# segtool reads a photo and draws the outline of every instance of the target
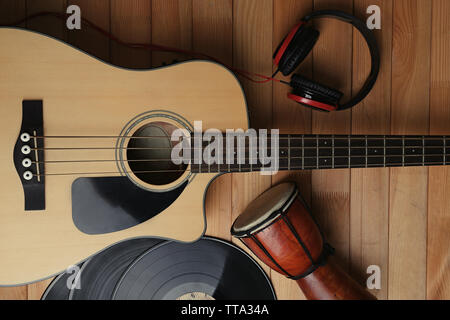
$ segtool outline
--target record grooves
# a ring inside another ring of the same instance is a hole
[[[245,252],[231,243],[222,240],[209,237],[204,237],[193,243],[183,243],[146,238],[129,240],[117,244],[92,257],[82,265],[80,273],[80,282],[81,288],[69,290],[66,285],[68,274],[64,273],[57,277],[48,287],[42,298],[46,300],[68,299],[79,300],[170,300],[174,299],[185,300],[239,300],[243,299],[258,300],[274,300],[276,297],[270,281],[260,266]]]
[[[198,241],[190,244],[174,242],[164,242],[150,249],[135,261],[123,275],[116,287],[112,299],[130,299],[134,300],[147,299],[163,300],[168,299],[188,299],[190,294],[194,296],[204,295],[220,300],[228,299],[235,300],[247,299],[270,300],[275,299],[275,295],[269,280],[261,268],[252,258],[239,248],[227,242],[215,238],[205,237]]]

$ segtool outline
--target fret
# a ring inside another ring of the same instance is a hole
[[[367,169],[368,161],[368,145],[367,136],[365,136],[365,158],[366,156],[365,166]]]
[[[425,136],[422,136],[422,161],[424,167],[425,165]]]
[[[443,165],[446,165],[446,140],[444,135],[443,140]]]
[[[316,156],[317,154],[316,159],[316,168],[319,169],[319,137],[320,136],[316,135]]]
[[[403,135],[402,138],[402,166],[405,166],[405,139]]]
[[[287,134],[280,136],[279,151],[279,170],[320,169],[345,168],[363,168],[438,165],[447,165],[447,154],[450,154],[450,144],[445,136],[381,136],[363,135],[359,136],[345,135],[295,135]],[[245,151],[245,163],[237,164],[238,156],[236,143],[233,153],[229,155],[234,160],[234,164],[224,162],[209,164],[205,162],[201,164],[191,164],[191,171],[195,173],[211,172],[236,172],[259,171],[264,167],[269,167],[269,164],[261,165],[259,161],[259,155],[252,153],[246,140]],[[267,154],[270,154],[270,140],[267,140]],[[194,149],[191,155],[191,159],[199,152]],[[225,147],[222,156],[226,159],[227,151]],[[210,143],[206,141],[205,146]],[[251,162],[256,159],[256,163]]]
[[[348,139],[348,168],[351,168],[351,137],[349,134]]]
[[[335,166],[334,159],[335,158],[334,151],[334,135],[332,135],[332,166],[333,170]]]
[[[250,168],[249,169],[251,173],[253,170],[252,157],[252,153],[250,149],[250,145],[248,148],[248,156]],[[258,152],[257,150],[256,152]],[[256,160],[258,160],[257,158]]]
[[[304,166],[305,162],[305,150],[304,135],[302,135],[302,170],[304,169],[305,165]]]
[[[241,163],[239,162],[236,163],[238,163],[238,172],[242,172],[241,167]],[[238,157],[238,154],[236,150],[236,160],[237,162]]]
[[[291,168],[290,161],[291,161],[290,142],[290,135],[288,135],[288,170],[292,170],[289,168]]]

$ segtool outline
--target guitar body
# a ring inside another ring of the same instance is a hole
[[[136,224],[117,231],[88,232],[74,222],[73,208],[77,207],[80,214],[91,215],[93,221],[102,225],[101,218],[96,219],[97,207],[90,208],[91,202],[81,203],[90,193],[78,175],[45,175],[45,208],[38,210],[25,210],[24,185],[14,161],[14,149],[20,135],[24,100],[42,100],[43,132],[45,136],[98,136],[116,137],[137,132],[139,126],[131,128],[129,124],[150,121],[141,115],[152,115],[154,121],[165,121],[175,126],[182,122],[192,125],[196,120],[203,120],[203,129],[248,128],[248,120],[245,100],[241,87],[233,74],[218,64],[200,61],[183,63],[169,67],[143,71],[133,71],[111,66],[52,38],[32,32],[0,27],[0,145],[2,151],[0,155],[0,285],[17,285],[39,280],[58,273],[109,246],[126,239],[149,236],[188,242],[197,240],[205,231],[204,200],[208,186],[218,174],[212,173],[200,174],[178,178],[184,184],[170,183],[157,185],[154,192],[139,187],[140,192],[149,192],[148,204],[138,207],[144,212],[149,211],[149,219],[142,218]],[[124,143],[115,138],[97,139],[45,139],[45,148],[62,149],[40,151],[44,160],[93,160],[100,159],[117,160],[108,162],[60,163],[44,163],[45,173],[119,172],[110,176],[127,179],[128,165],[120,173],[116,146]],[[176,188],[180,191],[160,212],[154,212],[155,198]],[[111,202],[111,212],[119,212],[117,219],[120,225],[120,209],[125,212],[124,204]],[[131,190],[125,185],[119,195]],[[68,148],[92,148],[84,150],[64,150]],[[81,200],[73,204],[74,196]],[[100,194],[109,190],[96,190]],[[29,143],[33,148],[33,138]],[[102,188],[101,184],[93,188]]]

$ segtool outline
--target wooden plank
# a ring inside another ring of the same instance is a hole
[[[145,0],[111,0],[111,33],[123,41],[130,43],[151,44],[151,1]],[[111,63],[130,68],[151,68],[151,55],[150,51],[143,49],[134,49],[117,43],[113,41],[111,43]]]
[[[26,0],[0,0],[0,25],[14,24],[22,19],[26,17]],[[25,27],[25,23],[24,23],[19,26]]]
[[[41,17],[34,18],[26,22],[27,28],[33,30],[55,37],[59,39],[65,40],[67,36],[67,31],[66,24],[64,19],[52,16],[43,16]],[[27,0],[27,16],[41,12],[54,12],[63,14],[66,12],[67,4],[67,0]]]
[[[27,298],[29,300],[40,300],[44,292],[53,279],[54,278],[50,278],[50,279],[45,280],[28,285]]]
[[[275,83],[273,85],[273,122],[272,127],[280,129],[280,133],[311,133],[311,109],[305,107],[287,98],[287,94],[291,91],[291,87]],[[279,44],[295,24],[299,22],[302,17],[312,12],[313,0],[301,2],[294,0],[274,0],[274,7],[273,38],[273,51],[275,51]],[[273,185],[286,181],[294,181],[296,182],[303,197],[309,202],[311,197],[311,171],[298,171],[296,172],[280,172],[272,178]],[[288,279],[282,275],[272,271],[271,278],[279,299],[305,299],[296,282]],[[298,67],[298,72],[305,76],[312,77],[312,54],[310,54],[304,62]],[[291,77],[285,77],[280,72],[276,77],[288,81]]]
[[[233,9],[232,0],[218,0],[214,1],[204,0],[193,0],[193,29],[192,33],[193,49],[198,52],[210,55],[227,65],[231,65],[233,58],[233,34],[232,30],[233,22]]]
[[[192,48],[192,0],[152,0],[152,40],[154,44],[164,45],[180,49],[189,50]],[[171,64],[175,60],[181,61],[191,59],[191,56],[176,53],[158,52],[154,52],[152,56],[152,62],[153,66],[157,67],[163,64]]]
[[[110,62],[110,39],[106,36],[86,26],[82,26],[82,30],[70,30],[68,38],[70,43],[79,48],[105,61]],[[88,20],[108,32],[110,32],[110,0],[98,0],[94,1],[86,0],[68,0],[68,5],[78,5],[81,10],[81,14],[83,18]]]
[[[27,286],[18,286],[16,287],[0,287],[0,300],[27,300]]]
[[[350,169],[341,169],[339,170],[320,170],[312,172],[312,207],[324,232],[327,236],[329,241],[336,249],[335,257],[344,269],[348,268],[349,250],[349,227],[350,205]],[[315,19],[314,26],[322,33],[313,51],[313,70],[314,80],[337,89],[344,93],[344,100],[351,96],[352,80],[352,66],[352,26],[336,19]],[[333,134],[343,134],[350,133],[351,127],[351,110],[328,113],[314,111],[312,115],[312,133]],[[314,0],[314,10],[329,9],[336,9],[352,13],[353,9],[353,0]]]
[[[381,289],[370,291],[380,299],[386,299],[388,290],[388,241],[389,231],[388,227],[389,219],[389,168],[376,168],[374,169],[351,169],[350,246],[350,264],[351,274],[361,285],[366,286],[366,280],[368,276],[366,272],[368,266],[373,265],[379,266],[381,270]],[[367,19],[366,8],[371,5],[379,5],[381,12],[381,30],[373,30],[379,47],[381,58],[381,67],[377,82],[368,96],[358,105],[352,109],[352,134],[390,134],[391,73],[392,33],[392,0],[363,0],[354,2],[355,15],[363,21]],[[353,77],[352,90],[355,94],[362,86],[370,71],[371,65],[370,54],[365,41],[359,31],[353,30]]]
[[[431,19],[431,1],[401,1],[394,1],[393,13],[395,18],[393,22],[392,86],[391,133],[396,134],[428,134],[429,105],[430,53]],[[426,287],[426,248],[427,216],[427,190],[428,168],[392,168],[390,176],[389,248],[389,271],[388,298],[393,299],[425,299]]]
[[[227,65],[232,65],[232,51],[233,9],[231,0],[218,0],[213,2],[208,0],[193,0],[193,29],[192,33],[193,41],[193,50],[212,56]],[[227,174],[219,177],[212,183],[208,190],[205,205],[207,224],[207,234],[227,240],[231,240],[230,230],[232,221],[231,192],[232,194],[231,181],[231,174]]]
[[[265,74],[271,74],[272,68],[272,32],[273,4],[271,0],[234,0],[233,5],[233,67],[253,72]],[[241,79],[247,100],[251,128],[270,128],[272,121],[272,83],[260,85],[251,83],[247,80]],[[233,221],[245,209],[247,205],[261,193],[271,186],[271,176],[263,176],[258,173],[251,173],[241,174],[232,174],[232,215]],[[243,247],[239,240],[233,239],[236,244]],[[262,264],[268,274],[271,270]]]
[[[450,196],[450,169],[442,167],[434,167],[429,169],[428,216],[427,259],[427,299],[450,299],[450,233]],[[430,134],[450,134],[448,126],[450,122],[450,76],[449,72],[450,68],[450,22],[448,18],[450,14],[450,2],[446,0],[433,0],[432,23],[431,68],[430,115]]]

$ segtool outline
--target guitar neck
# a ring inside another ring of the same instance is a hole
[[[417,166],[432,166],[449,164],[450,158],[450,137],[444,136],[429,136],[407,135],[402,136],[388,135],[311,135],[285,134],[278,137],[278,170],[295,170],[318,169],[390,167]],[[233,152],[231,156],[234,160],[232,164],[227,162],[210,164],[203,162],[199,164],[191,163],[192,171],[197,173],[208,172],[247,172],[258,171],[271,165],[262,165],[259,160],[261,148],[252,144],[246,139],[245,144],[235,145],[232,149],[226,148],[226,137],[224,137],[223,150],[223,156],[225,160],[228,152]],[[266,137],[266,154],[271,156],[271,145],[273,141],[270,137]],[[245,163],[238,163],[238,152],[245,153]],[[259,158],[255,164],[254,157]],[[203,147],[209,144],[203,142]],[[253,150],[259,151],[256,155]],[[256,141],[260,144],[260,138]],[[253,158],[253,163],[249,160]]]

